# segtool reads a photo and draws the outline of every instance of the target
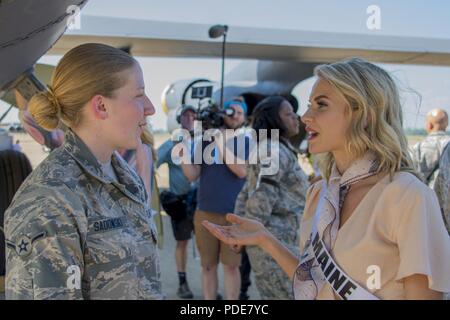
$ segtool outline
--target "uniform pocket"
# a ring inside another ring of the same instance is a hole
[[[85,263],[86,279],[89,283],[89,292],[88,294],[90,299],[136,299],[136,289],[138,286],[136,275],[136,263],[134,253],[133,235],[128,227],[119,223],[107,223],[105,218],[101,227],[97,224],[90,222],[86,242]]]
[[[99,264],[108,263],[114,261],[125,259],[132,256],[133,236],[129,229],[126,217],[122,216],[123,217],[100,219],[89,222],[88,232],[86,240],[87,259],[87,263]]]

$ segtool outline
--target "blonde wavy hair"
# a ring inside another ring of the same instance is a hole
[[[374,152],[379,162],[378,173],[389,173],[391,178],[398,171],[405,171],[417,175],[413,168],[412,161],[409,154],[407,140],[403,130],[403,118],[398,87],[387,71],[361,58],[353,58],[326,65],[318,65],[313,72],[318,77],[325,80],[344,97],[348,105],[347,111],[351,121],[346,136],[346,151],[354,159],[361,157],[369,150]],[[332,153],[327,153],[320,156],[319,167],[323,175],[327,180],[330,176],[334,160]]]
[[[34,95],[29,104],[29,110],[38,125],[48,130],[53,130],[60,124],[60,120],[67,126],[72,128],[78,126],[81,120],[81,111],[83,106],[95,95],[99,94],[109,98],[113,97],[115,90],[123,86],[127,80],[122,72],[136,65],[137,61],[124,51],[107,45],[95,43],[89,43],[77,46],[66,53],[58,64],[52,76],[51,84],[46,91]]]

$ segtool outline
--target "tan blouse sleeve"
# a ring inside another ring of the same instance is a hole
[[[450,239],[444,225],[437,198],[433,191],[423,184],[418,181],[414,181],[404,190],[403,195],[399,197],[398,205],[395,209],[398,218],[394,227],[394,240],[398,246],[400,258],[400,262],[396,281],[415,274],[422,274],[428,276],[429,286],[430,289],[441,292],[450,292],[450,279],[449,275],[450,267]]]

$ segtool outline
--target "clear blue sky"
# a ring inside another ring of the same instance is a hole
[[[205,0],[192,0],[188,1],[174,0],[130,0],[126,1],[110,0],[90,0],[83,10],[81,14],[178,22],[196,22],[210,24],[222,23],[231,26],[242,26],[287,29],[359,33],[374,33],[385,35],[408,36],[450,39],[450,2],[437,0],[429,1],[418,0],[412,1],[401,0],[391,1],[384,0],[378,1],[354,0],[347,1],[305,0],[229,0],[225,1]],[[425,113],[432,108],[441,107],[450,112],[450,67],[437,67],[394,65],[381,65],[392,72],[406,90],[403,96],[405,101],[405,127],[422,127]],[[165,116],[161,108],[161,94],[165,86],[178,80],[199,77],[204,77],[214,80],[220,80],[220,59],[138,58],[144,70],[147,92],[157,109],[157,114],[151,119],[154,127],[160,129],[165,128]],[[381,30],[373,31],[367,29],[366,24],[367,17],[366,8],[373,3],[381,8]],[[305,105],[313,80],[307,80],[297,86],[294,92],[300,99],[301,105]],[[240,60],[227,60],[226,65],[227,72],[239,64]],[[46,56],[40,62],[56,64],[59,58]],[[16,113],[11,113],[5,121],[16,121]],[[0,113],[7,107],[0,104]],[[421,100],[414,92],[420,93]]]
[[[450,38],[450,2],[439,0],[344,0],[340,1],[332,0],[226,0],[221,1],[213,0],[131,0],[127,1],[107,0],[91,0],[84,9],[84,14],[179,22],[199,22],[209,24],[222,23],[230,25],[287,29],[325,31],[367,33],[371,32],[366,27],[366,8],[370,5],[377,5],[381,8],[382,28],[378,33],[387,35],[416,36]]]

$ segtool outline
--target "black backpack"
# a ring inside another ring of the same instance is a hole
[[[196,187],[188,193],[184,195],[177,195],[169,190],[165,190],[160,193],[160,198],[161,204],[164,210],[170,217],[176,221],[180,221],[188,217],[192,219],[196,208]]]

